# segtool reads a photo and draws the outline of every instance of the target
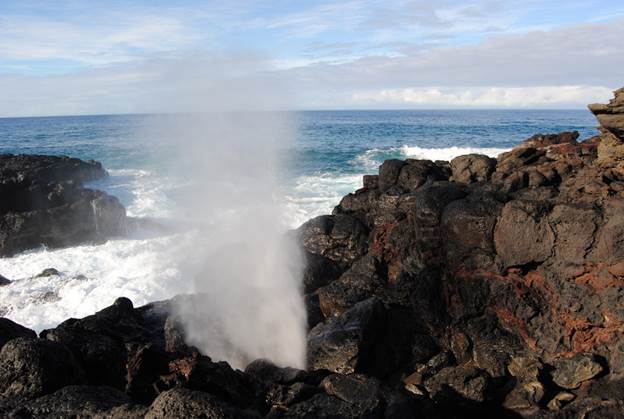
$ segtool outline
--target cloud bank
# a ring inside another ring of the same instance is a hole
[[[233,3],[213,2],[212,8],[166,8],[158,4],[120,12],[104,12],[88,26],[78,23],[85,13],[84,7],[73,10],[73,17],[52,21],[49,17],[32,14],[0,17],[0,116],[173,112],[192,108],[191,104],[169,93],[183,71],[188,91],[200,84],[208,94],[211,86],[228,86],[231,92],[223,98],[234,97],[244,104],[245,82],[249,80],[270,90],[275,84],[287,85],[298,109],[483,107],[580,108],[589,102],[607,100],[612,90],[622,85],[624,62],[624,20],[615,8],[609,17],[593,14],[591,18],[569,17],[566,24],[548,24],[538,11],[549,18],[557,12],[565,18],[575,4],[580,11],[590,8],[601,10],[597,4],[566,3],[557,10],[549,3],[535,1],[520,8],[515,2],[482,0],[472,4],[448,0],[433,6],[428,2],[410,0],[327,2],[296,8],[284,4],[262,5],[240,0]],[[199,71],[207,61],[221,68],[219,80]],[[533,24],[521,23],[520,15],[530,19]]]

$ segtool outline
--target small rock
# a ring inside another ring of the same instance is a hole
[[[552,411],[557,411],[561,409],[564,405],[574,400],[576,396],[574,394],[567,392],[560,392],[547,404],[547,408]]]
[[[9,285],[12,281],[1,275],[0,276],[0,286],[2,286]]]
[[[34,277],[37,278],[47,277],[54,276],[58,276],[61,274],[60,273],[57,269],[53,268],[49,268],[45,269],[37,275]]]
[[[539,404],[544,397],[545,391],[543,384],[537,381],[534,381],[516,386],[512,391],[507,394],[503,403],[503,407],[512,410],[522,412],[539,408]]]
[[[537,381],[540,371],[543,367],[543,365],[537,358],[529,357],[512,357],[510,362],[507,367],[509,373],[520,381],[525,382]]]
[[[489,374],[483,370],[466,365],[462,365],[455,367],[449,367],[445,368],[425,381],[425,386],[431,396],[435,400],[457,400],[458,396],[472,401],[483,402],[488,398],[488,388],[490,381]]]
[[[456,360],[459,363],[467,362],[471,357],[470,350],[471,344],[469,339],[463,332],[457,332],[452,334],[450,343],[451,349]]]
[[[595,356],[591,354],[577,354],[571,358],[561,359],[555,362],[555,369],[552,373],[552,378],[554,382],[562,388],[571,389],[578,388],[582,382],[592,379],[603,371],[602,365],[598,363]]]

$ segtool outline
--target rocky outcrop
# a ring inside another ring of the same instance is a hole
[[[109,237],[125,234],[126,211],[117,199],[103,192],[82,187],[82,183],[102,178],[107,175],[100,163],[93,161],[86,162],[75,158],[52,156],[22,155],[0,155],[0,256],[8,256],[27,249],[43,246],[52,248],[70,246],[86,242],[103,240]]]
[[[598,149],[598,163],[606,167],[616,167],[620,173],[624,162],[624,87],[614,92],[615,96],[608,104],[590,104],[589,108],[596,116],[600,125],[601,139]]]
[[[18,417],[73,416],[149,418],[188,417],[342,418],[485,417],[577,418],[624,416],[622,389],[624,368],[624,180],[620,175],[620,162],[608,141],[622,140],[616,117],[600,118],[601,136],[579,141],[577,132],[534,136],[496,159],[476,155],[462,156],[449,163],[414,160],[390,160],[381,165],[378,175],[366,175],[363,188],[343,198],[333,213],[306,222],[296,233],[307,260],[302,284],[308,312],[308,369],[279,368],[266,360],[252,361],[243,372],[211,359],[186,343],[180,319],[171,312],[171,302],[160,302],[137,308],[125,297],[90,317],[69,320],[35,338],[30,331],[12,323],[0,323],[0,337],[5,342],[0,354],[0,416]],[[620,115],[622,90],[609,105],[590,107],[598,115]]]

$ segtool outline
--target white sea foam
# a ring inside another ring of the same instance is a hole
[[[343,196],[356,190],[362,187],[362,174],[343,174],[319,173],[314,175],[297,177],[295,185],[286,196],[286,205],[288,209],[288,218],[286,221],[291,228],[295,228],[311,218],[332,212],[333,207],[337,205]]]
[[[0,287],[0,314],[36,330],[54,326],[67,318],[85,316],[111,304],[118,296],[128,296],[136,305],[171,297],[172,289],[183,290],[184,284],[172,262],[171,257],[184,238],[179,235],[145,240],[111,240],[101,245],[85,245],[66,249],[29,251],[11,258],[0,259],[0,273],[14,281],[9,286]],[[62,275],[39,278],[31,278],[50,266],[60,271]]]
[[[467,147],[426,148],[415,146],[403,146],[401,149],[402,155],[406,157],[431,160],[433,161],[438,160],[449,161],[458,156],[469,154],[483,154],[492,157],[496,157],[500,154],[510,150],[505,148],[489,148]]]

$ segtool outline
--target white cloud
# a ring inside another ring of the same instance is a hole
[[[487,107],[497,108],[501,107],[516,108],[549,107],[577,107],[581,104],[603,101],[611,95],[611,89],[603,86],[538,86],[536,87],[496,87],[481,89],[468,88],[442,89],[437,88],[417,89],[412,88],[357,92],[352,95],[351,103],[356,106],[364,105],[369,106],[379,105],[386,107]]]

